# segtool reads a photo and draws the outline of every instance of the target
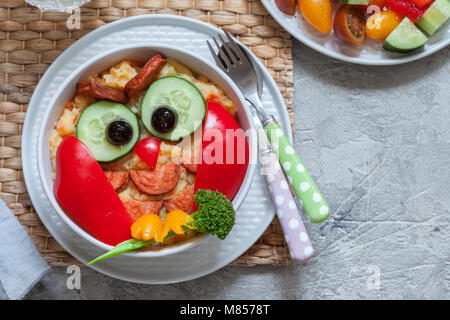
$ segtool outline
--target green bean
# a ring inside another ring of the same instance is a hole
[[[99,261],[109,258],[114,257],[122,253],[139,249],[140,248],[144,247],[153,243],[156,241],[152,239],[147,241],[135,239],[130,239],[120,243],[106,253],[100,256],[88,263],[88,265],[91,265]],[[170,231],[164,239],[166,239],[175,235],[174,231]]]
[[[146,241],[135,239],[130,239],[120,243],[106,253],[100,256],[88,263],[90,265],[91,265],[99,261],[116,256],[122,253],[138,249],[151,244],[155,242],[153,239]]]

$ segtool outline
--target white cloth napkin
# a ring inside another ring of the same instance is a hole
[[[4,202],[0,198],[0,299],[8,299],[15,300],[22,299],[29,290],[46,274],[52,269],[50,267],[37,250],[27,233],[11,211]]]

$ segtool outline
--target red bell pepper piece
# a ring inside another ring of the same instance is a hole
[[[422,9],[428,6],[433,2],[436,0],[411,0],[414,4],[417,7]]]
[[[134,152],[148,165],[151,170],[155,169],[159,154],[161,140],[155,137],[151,137],[140,140],[134,147]]]
[[[100,166],[88,149],[81,141],[71,135],[63,140],[58,148],[56,156],[56,178],[54,184],[54,191],[56,198],[69,216],[82,228],[99,240],[109,245],[114,246],[121,242],[131,238],[131,226],[133,222],[123,205],[120,199],[107,179]]]
[[[386,4],[386,8],[408,18],[414,23],[423,16],[424,12],[424,11],[416,7],[412,1],[408,0],[388,0]]]
[[[202,146],[201,163],[198,163],[195,186],[195,190],[200,189],[218,190],[226,196],[231,201],[239,189],[245,176],[249,162],[249,149],[248,144],[245,138],[245,134],[235,119],[223,106],[218,103],[212,101],[207,103],[207,110],[202,137]]]

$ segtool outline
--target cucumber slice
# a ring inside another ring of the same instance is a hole
[[[124,105],[119,103],[105,100],[100,100],[85,108],[82,112],[78,120],[76,128],[76,137],[84,143],[99,162],[108,162],[113,161],[125,155],[130,152],[138,141],[140,136],[140,128],[137,116],[128,108]],[[123,120],[132,126],[133,132],[131,140],[125,144],[119,146],[111,144],[106,137],[106,129],[110,123],[117,120]]]
[[[368,5],[370,1],[371,0],[340,0],[340,2],[351,5]]]
[[[450,0],[435,0],[427,10],[421,19],[418,20],[416,24],[424,31],[429,35],[431,35],[443,25],[447,21],[450,16]]]
[[[206,112],[206,106],[202,94],[193,84],[186,80],[175,76],[161,78],[152,83],[145,95],[142,101],[140,110],[142,123],[147,130],[153,135],[166,140],[177,141],[184,137],[189,135],[200,127],[204,119]],[[167,106],[172,108],[177,112],[178,120],[176,126],[172,131],[164,133],[158,131],[152,126],[151,121],[152,115],[155,110],[162,106]]]
[[[389,35],[385,40],[383,46],[385,50],[396,52],[402,52],[402,53],[411,51],[423,46],[429,39],[415,26],[413,22],[405,17],[400,23]]]

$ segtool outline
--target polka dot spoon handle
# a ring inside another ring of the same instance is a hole
[[[291,144],[278,123],[272,120],[270,123],[265,125],[264,129],[274,149],[277,153],[279,157],[279,161],[297,196],[302,201],[304,211],[310,218],[312,223],[318,223],[323,221],[329,216],[330,212],[329,206],[323,198],[320,192]]]
[[[294,262],[305,262],[312,257],[314,250],[309,236],[302,221],[300,213],[297,207],[285,176],[281,168],[275,153],[270,152],[265,154],[261,154],[262,172],[266,179],[272,199],[274,205],[283,231],[290,254]]]

